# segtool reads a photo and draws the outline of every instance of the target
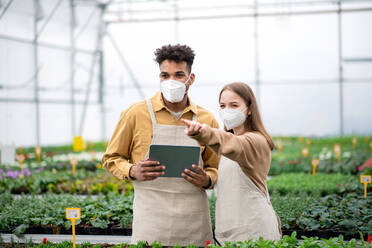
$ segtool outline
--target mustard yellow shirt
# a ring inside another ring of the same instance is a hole
[[[119,179],[130,180],[129,173],[130,168],[144,158],[148,150],[152,140],[152,124],[146,101],[144,100],[134,104],[127,109],[121,114],[120,119],[109,143],[106,151],[103,156],[103,167]],[[188,105],[178,120],[174,116],[165,105],[160,91],[150,99],[153,107],[157,123],[169,125],[185,125],[181,122],[181,118],[192,120],[193,113],[197,114],[197,121],[201,123],[205,123],[212,127],[218,128],[218,123],[212,114],[203,108],[194,104],[188,99]],[[215,153],[207,146],[201,146],[201,153],[204,165],[204,169],[211,179],[212,183],[210,188],[213,187],[217,179],[217,172],[220,156]]]

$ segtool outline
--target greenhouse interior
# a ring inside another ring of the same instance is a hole
[[[372,247],[372,0],[0,0],[0,247],[124,247],[128,248],[161,247],[213,248],[264,247]]]

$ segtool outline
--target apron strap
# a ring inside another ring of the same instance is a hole
[[[154,111],[153,112],[153,107],[150,99],[146,99],[147,104],[148,106],[148,110],[152,121],[153,127],[157,124]],[[195,114],[193,113],[192,121],[197,121],[197,114]]]
[[[196,109],[196,113],[193,113],[192,121],[197,121],[197,115],[198,111],[197,110],[197,106]],[[191,103],[190,104],[191,106]]]
[[[155,127],[157,123],[156,121],[155,114],[153,110],[153,107],[150,99],[146,99],[147,105],[148,105],[148,109],[152,122],[153,127]]]
[[[268,189],[267,184],[267,182],[265,186],[266,192],[266,198],[269,204],[272,205],[271,202]]]

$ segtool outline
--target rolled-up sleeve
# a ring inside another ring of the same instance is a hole
[[[129,174],[130,168],[134,165],[129,162],[131,146],[132,146],[133,134],[132,130],[134,126],[133,123],[132,118],[128,117],[128,109],[121,114],[120,119],[116,127],[111,139],[103,156],[102,160],[103,164],[103,168],[107,169],[111,174],[120,179],[126,180],[130,180]]]

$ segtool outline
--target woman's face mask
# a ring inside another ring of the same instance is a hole
[[[249,108],[248,107],[242,110],[229,108],[220,109],[220,116],[227,130],[230,130],[237,127],[241,125],[245,122],[246,118],[245,110]]]
[[[185,83],[175,80],[171,79],[162,81],[160,84],[161,91],[165,99],[170,102],[173,103],[181,102],[183,99],[186,93],[186,85],[190,79],[191,73],[190,74],[188,78]]]

